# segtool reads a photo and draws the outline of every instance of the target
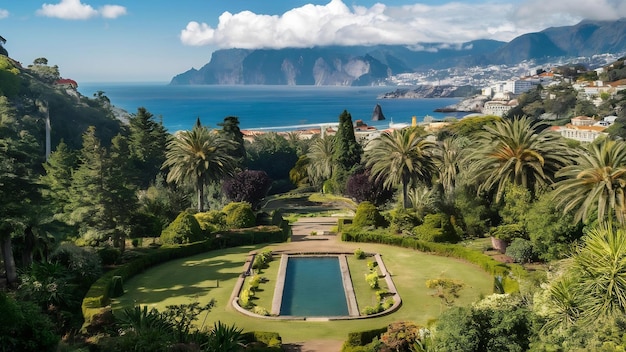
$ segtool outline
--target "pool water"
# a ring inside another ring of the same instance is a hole
[[[286,269],[282,301],[280,308],[280,315],[303,316],[348,316],[348,307],[338,257],[289,257]]]

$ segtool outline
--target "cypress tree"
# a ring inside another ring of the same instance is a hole
[[[334,158],[336,163],[345,171],[349,171],[354,167],[360,164],[362,153],[363,155],[363,150],[360,144],[356,141],[352,119],[350,113],[345,109],[339,117],[339,125],[335,140],[336,146],[335,144]]]
[[[234,116],[229,116],[224,118],[223,122],[217,125],[222,127],[222,130],[220,131],[226,139],[232,140],[235,144],[234,148],[231,154],[238,162],[239,164],[243,164],[245,162],[246,152],[244,142],[243,134],[239,127],[239,123],[238,117]]]

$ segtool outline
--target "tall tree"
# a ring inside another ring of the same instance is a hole
[[[576,210],[575,220],[587,222],[593,212],[597,213],[598,222],[610,222],[614,219],[621,224],[626,224],[626,143],[622,141],[616,141],[605,139],[598,143],[590,144],[587,150],[582,153],[574,164],[567,166],[556,174],[563,179],[557,183],[554,195],[558,205],[562,207],[565,213]]]
[[[178,132],[167,144],[166,157],[163,167],[168,169],[167,181],[179,184],[192,184],[196,190],[198,211],[204,212],[204,189],[207,184],[218,181],[225,177],[233,174],[236,161],[231,154],[231,150],[235,147],[234,141],[224,138],[219,134],[198,123],[191,130]]]
[[[480,184],[477,192],[488,191],[495,191],[496,202],[501,199],[508,182],[522,186],[534,193],[538,190],[555,182],[555,173],[561,168],[570,164],[574,155],[561,136],[548,130],[537,132],[539,124],[535,124],[529,119],[524,117],[518,119],[504,120],[493,125],[486,125],[483,132],[478,135],[470,157],[471,163],[470,174],[474,175],[474,180]]]
[[[308,164],[307,171],[311,183],[319,185],[332,176],[335,165],[333,161],[335,146],[334,136],[325,136],[322,138],[315,138],[309,148],[309,151],[307,155],[308,159]]]
[[[154,115],[147,111],[144,107],[139,107],[136,114],[130,116],[129,121],[129,146],[138,174],[137,180],[140,187],[144,188],[154,181],[157,175],[160,171],[162,165],[165,160],[165,150],[167,142],[168,134],[161,121],[155,121]]]
[[[439,183],[441,184],[446,195],[450,197],[453,193],[462,170],[461,169],[467,154],[467,147],[469,143],[469,139],[462,137],[456,137],[452,138],[447,138],[436,145],[438,146],[436,152],[438,157],[436,159],[438,166],[439,173],[438,178]]]
[[[90,126],[83,135],[83,146],[78,155],[79,165],[73,174],[71,186],[69,190],[69,202],[64,219],[67,223],[78,228],[80,234],[98,241],[103,240],[111,234],[107,225],[107,212],[105,206],[106,191],[105,186],[105,175],[107,164],[107,152],[96,135],[96,127]]]
[[[34,138],[21,124],[18,120],[16,111],[4,96],[0,96],[0,229],[0,248],[4,262],[8,284],[16,283],[17,275],[12,244],[12,235],[22,235],[26,227],[25,215],[35,206],[40,194],[37,180],[36,165],[42,161],[38,154],[39,146]]]
[[[334,159],[338,166],[344,170],[348,171],[360,163],[363,150],[360,144],[356,141],[352,119],[350,113],[346,110],[344,110],[339,117],[339,126],[335,138]]]
[[[407,208],[410,202],[408,196],[409,185],[421,182],[429,186],[437,171],[436,165],[434,160],[436,145],[426,139],[421,128],[414,127],[394,131],[390,133],[385,133],[373,140],[371,145],[366,154],[367,165],[371,170],[371,174],[374,179],[381,181],[387,189],[401,185],[403,194],[403,207]]]
[[[48,161],[44,163],[45,173],[41,176],[40,181],[45,187],[42,191],[43,195],[46,200],[53,208],[54,213],[59,214],[63,213],[69,201],[69,193],[73,172],[77,165],[78,160],[75,152],[69,149],[68,145],[62,140],[57,146],[54,152],[52,152]]]
[[[113,229],[113,233],[114,245],[124,251],[125,247],[125,239],[131,231],[131,220],[138,207],[138,200],[136,195],[137,187],[134,181],[136,173],[131,157],[130,150],[127,139],[119,134],[113,138],[107,163],[107,167],[104,181],[106,192],[104,197],[110,225]]]
[[[228,116],[224,118],[223,122],[217,125],[222,127],[221,133],[223,134],[225,138],[233,141],[235,145],[232,151],[232,155],[237,161],[239,165],[245,164],[246,153],[243,135],[239,127],[240,123],[238,117],[234,116]]]

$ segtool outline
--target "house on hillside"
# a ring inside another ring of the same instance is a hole
[[[71,89],[76,90],[78,86],[77,82],[71,79],[60,79],[54,82],[55,86],[65,89]]]
[[[579,116],[571,119],[571,123],[567,124],[564,126],[555,126],[551,127],[551,130],[561,134],[563,137],[585,143],[592,142],[599,137],[608,135],[608,133],[604,132],[611,123],[607,120],[597,121],[591,117],[583,116]]]

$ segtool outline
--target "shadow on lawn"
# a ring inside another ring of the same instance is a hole
[[[142,304],[150,304],[157,303],[172,297],[195,297],[209,295],[210,291],[223,286],[225,282],[235,280],[243,271],[243,266],[247,253],[263,246],[247,246],[221,251],[216,251],[215,255],[211,257],[211,252],[201,254],[206,257],[201,259],[198,255],[187,258],[172,261],[148,270],[132,279],[126,289],[126,293],[117,300],[124,305],[130,301]],[[223,257],[241,254],[240,260],[228,260]],[[132,280],[140,280],[140,286],[132,285]]]

